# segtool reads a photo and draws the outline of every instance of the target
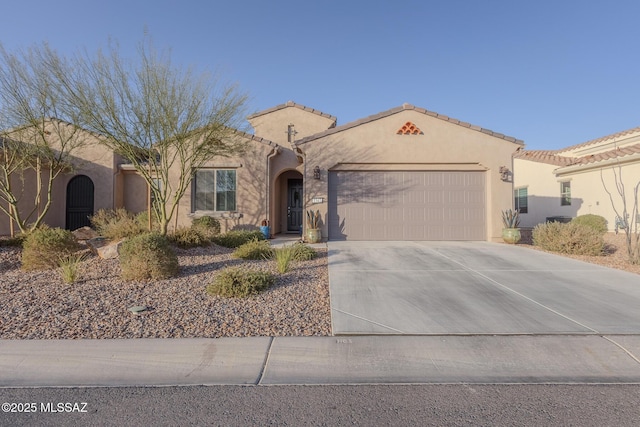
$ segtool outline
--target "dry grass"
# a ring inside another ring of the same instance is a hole
[[[640,265],[635,265],[630,263],[627,256],[625,237],[624,233],[614,234],[616,233],[607,233],[604,235],[605,247],[605,254],[600,256],[574,255],[561,254],[554,252],[548,252],[558,255],[580,260],[587,262],[621,270],[633,273],[640,274]],[[538,247],[532,245],[529,233],[524,232],[522,241],[518,245],[529,247],[538,250],[543,250]]]

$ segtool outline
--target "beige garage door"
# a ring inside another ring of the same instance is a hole
[[[370,171],[337,171],[329,173],[329,214],[328,223],[330,240],[486,240],[485,173],[480,171],[400,171],[396,172]]]

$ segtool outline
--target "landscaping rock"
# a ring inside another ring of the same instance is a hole
[[[91,251],[93,253],[103,259],[113,259],[118,258],[119,254],[120,246],[124,240],[120,240],[115,242],[111,242],[106,239],[107,238],[101,237],[91,239],[87,240],[87,245]]]
[[[72,233],[77,240],[88,240],[97,238],[99,236],[97,232],[91,228],[87,226],[85,226],[72,231]]]

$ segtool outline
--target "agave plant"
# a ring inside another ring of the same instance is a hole
[[[516,210],[509,209],[502,211],[502,218],[503,224],[505,228],[517,228],[520,220],[518,211]]]
[[[319,227],[320,214],[319,210],[314,211],[309,209],[306,213],[307,217],[307,227],[311,229],[318,229]]]

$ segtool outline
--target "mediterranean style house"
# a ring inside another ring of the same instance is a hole
[[[622,195],[618,188],[623,188],[629,217],[623,220],[633,226],[635,222],[640,222],[638,212],[633,213],[633,208],[637,201],[634,197],[634,190],[640,182],[640,127],[639,127],[561,149],[545,151],[537,150],[521,150],[514,157],[514,190],[515,208],[520,211],[521,227],[532,227],[545,221],[550,217],[563,217],[570,218],[586,214],[602,215],[608,222],[609,231],[616,231],[616,224],[621,225],[624,208]]]
[[[326,240],[466,240],[488,241],[501,239],[501,211],[513,206],[513,170],[514,154],[523,148],[523,141],[407,104],[338,127],[336,117],[290,101],[247,117],[254,134],[240,134],[250,148],[239,158],[214,158],[203,168],[195,170],[191,188],[180,201],[177,225],[188,226],[194,218],[207,215],[219,218],[223,229],[256,228],[264,220],[269,221],[272,233],[301,233],[307,210],[320,211],[322,236]],[[99,143],[100,135],[90,135],[96,140],[74,153],[74,172],[60,177],[54,185],[54,200],[46,220],[49,225],[71,229],[86,225],[88,217],[99,209],[123,207],[132,212],[145,211],[147,204],[147,188],[143,180],[125,160]],[[0,217],[0,234],[9,234],[9,225],[6,217]]]

